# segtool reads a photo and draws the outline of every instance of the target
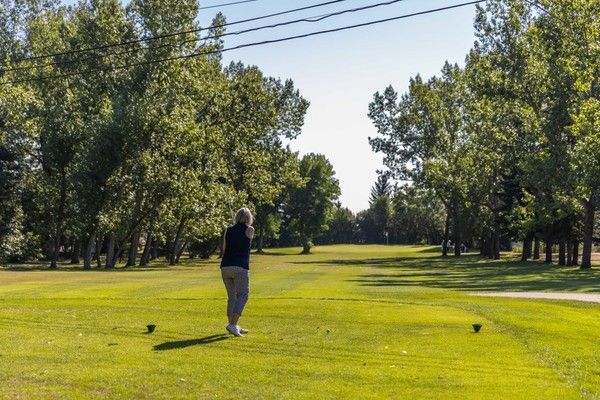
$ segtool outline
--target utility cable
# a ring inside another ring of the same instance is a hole
[[[199,9],[208,9],[217,8],[240,4],[254,2],[259,0],[241,0],[243,1],[238,1],[220,4],[208,6],[199,7]]]
[[[198,38],[189,39],[176,43],[168,43],[156,46],[148,47],[139,47],[117,52],[98,55],[94,55],[83,58],[84,61],[89,61],[94,59],[127,54],[143,50],[152,51],[167,47],[180,47],[188,43],[193,43],[201,40],[205,41],[214,39],[218,39],[228,36],[236,36],[266,29],[270,29],[304,22],[309,23],[316,23],[332,17],[339,16],[344,14],[358,12],[379,7],[386,6],[405,1],[407,0],[391,0],[386,2],[382,2],[365,6],[349,9],[339,11],[321,15],[293,20],[231,32],[226,32],[222,34]],[[72,59],[64,61],[57,61],[29,66],[0,69],[0,72],[9,72],[43,68],[49,66],[64,65],[82,62],[82,59]]]
[[[237,21],[214,25],[204,28],[200,28],[182,31],[149,37],[126,41],[112,43],[99,46],[47,54],[22,58],[17,60],[14,60],[13,63],[18,63],[26,61],[36,60],[72,54],[79,54],[84,52],[93,51],[122,46],[172,37],[191,33],[195,33],[212,29],[230,26],[264,19],[287,14],[343,2],[348,1],[349,0],[333,0],[312,5],[283,11]]]
[[[434,13],[445,11],[458,8],[481,3],[488,0],[476,0],[444,7],[433,9],[382,19],[370,21],[362,23],[297,35],[263,41],[247,43],[228,48],[212,50],[201,52],[201,51],[185,55],[147,61],[123,65],[109,68],[91,69],[77,72],[33,78],[11,81],[0,84],[3,85],[62,78],[98,72],[109,72],[122,69],[127,69],[132,67],[192,58],[204,55],[216,54],[251,47],[283,42],[297,39],[337,32],[368,26]]]

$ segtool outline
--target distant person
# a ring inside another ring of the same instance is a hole
[[[228,332],[235,336],[241,336],[249,331],[240,327],[238,322],[248,299],[249,289],[249,262],[251,242],[254,235],[253,220],[252,214],[248,208],[242,208],[236,212],[234,219],[234,224],[226,229],[223,239],[221,250],[222,254],[221,265],[221,274],[228,295],[227,308],[228,324],[226,328]]]

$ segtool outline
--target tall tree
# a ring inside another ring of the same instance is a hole
[[[394,195],[392,199],[392,215],[390,232],[392,241],[396,243],[411,244],[417,243],[440,244],[443,239],[445,218],[446,220],[445,210],[444,206],[436,195],[430,190],[420,189],[414,186],[406,185],[399,188]]]
[[[335,202],[340,194],[339,184],[332,166],[323,155],[310,153],[301,158],[299,169],[303,182],[291,190],[288,202],[285,209],[291,230],[299,237],[303,248],[302,254],[309,254],[314,241],[323,231],[327,230],[335,209]]]
[[[322,234],[316,241],[320,244],[346,244],[357,243],[358,237],[356,217],[352,211],[338,203],[336,206],[333,216],[329,224],[329,229]]]
[[[395,179],[411,181],[420,186],[432,189],[439,197],[446,207],[447,217],[443,249],[444,256],[448,247],[449,221],[452,221],[453,241],[458,244],[462,243],[462,233],[461,217],[467,205],[465,199],[469,181],[468,170],[467,144],[464,127],[464,97],[465,85],[461,69],[457,66],[446,63],[442,70],[441,78],[435,77],[426,82],[419,76],[411,79],[408,92],[400,97],[390,85],[382,94],[376,93],[369,107],[369,116],[377,129],[379,136],[369,139],[374,151],[384,153],[384,163]],[[460,246],[455,246],[455,255],[460,255]]]
[[[369,204],[373,205],[372,204],[377,201],[380,197],[385,196],[391,197],[392,191],[392,187],[391,183],[389,179],[389,175],[385,173],[381,173],[378,177],[375,183],[371,189],[371,192],[369,200]]]

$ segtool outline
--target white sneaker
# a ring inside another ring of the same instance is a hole
[[[242,335],[240,331],[237,326],[237,325],[228,324],[226,327],[226,330],[233,335],[237,337],[243,336]]]
[[[241,326],[237,325],[238,331],[242,334],[247,334],[248,332],[248,330],[240,327]]]

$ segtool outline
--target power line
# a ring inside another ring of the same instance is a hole
[[[276,43],[341,31],[378,24],[423,15],[439,12],[484,2],[488,0],[476,0],[454,5],[408,14],[346,26],[298,35],[275,39],[238,45],[233,47],[203,52],[197,52],[186,55],[172,57],[129,64],[108,68],[92,69],[84,71],[70,73],[43,77],[5,82],[1,85],[20,83],[33,81],[55,79],[98,72],[109,72],[117,70],[158,63],[183,59],[187,59],[205,55],[215,54],[244,48]]]
[[[223,7],[240,4],[258,1],[256,0],[242,0],[244,1],[239,1],[227,3],[216,5],[209,6],[199,7],[199,9],[209,9]]]
[[[145,49],[149,51],[167,47],[173,47],[195,42],[199,40],[204,40],[219,39],[228,36],[235,36],[252,32],[300,23],[302,22],[313,23],[319,22],[332,17],[339,16],[344,14],[357,12],[402,2],[407,0],[389,0],[391,1],[377,3],[365,6],[342,10],[322,15],[288,21],[231,32],[226,32],[220,35],[209,36],[207,37],[184,40],[178,43],[171,43],[145,48],[135,48],[119,52],[115,52],[99,55],[94,55],[84,58],[85,61],[93,60],[96,57],[106,57],[114,55],[122,55],[127,54]],[[50,66],[71,64],[81,62],[81,58],[64,61],[58,61],[30,66],[9,68],[0,71],[9,72],[33,69],[37,69]]]
[[[535,8],[536,8],[541,11],[549,17],[554,18],[558,20],[565,25],[568,29],[572,29],[572,28],[568,22],[563,17],[551,12],[536,0],[525,0],[526,3]]]
[[[526,0],[525,1],[525,2],[534,7],[538,9],[551,16],[553,15],[544,7],[536,1]]]
[[[204,28],[200,28],[166,34],[126,41],[112,43],[99,46],[54,53],[43,55],[28,57],[13,61],[15,63],[42,59],[65,55],[78,54],[85,52],[99,50],[144,42],[157,40],[186,34],[195,33],[212,29],[235,25],[269,18],[273,17],[306,10],[343,2],[348,1],[349,0],[333,0],[312,5],[265,15],[227,23],[214,25]]]
[[[433,9],[382,19],[370,21],[362,23],[297,35],[281,38],[243,44],[232,47],[202,52],[198,51],[190,54],[129,64],[109,68],[93,69],[70,73],[11,81],[0,84],[2,86],[10,84],[65,78],[73,76],[82,75],[98,72],[108,72],[140,66],[171,61],[183,60],[205,55],[215,54],[251,47],[288,41],[303,38],[354,29],[418,16],[440,12],[485,2],[486,0],[476,0],[468,2],[461,3],[449,6]]]
[[[405,1],[406,0],[389,0],[391,1],[377,3],[365,6],[348,9],[321,15],[289,21],[258,27],[248,29],[240,31],[227,33],[227,32],[219,36],[237,35],[256,31],[269,28],[273,28],[292,24],[302,22],[307,22],[312,23],[321,21],[331,17],[335,16],[372,9],[383,6],[386,6]]]

